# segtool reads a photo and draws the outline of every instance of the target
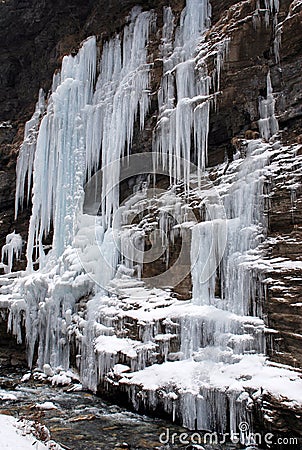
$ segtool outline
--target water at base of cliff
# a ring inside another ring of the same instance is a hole
[[[207,444],[199,445],[203,438],[203,433],[194,433],[162,419],[156,419],[135,413],[105,401],[95,395],[84,391],[70,392],[70,386],[54,387],[42,381],[36,380],[21,381],[25,370],[17,368],[10,370],[0,367],[0,413],[12,415],[18,418],[33,420],[45,424],[50,431],[51,437],[65,449],[70,450],[92,450],[129,449],[133,450],[154,449],[162,450],[169,449],[235,450],[238,446],[234,444]],[[181,434],[186,432],[186,436]]]

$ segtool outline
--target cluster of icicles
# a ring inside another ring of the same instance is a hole
[[[54,75],[51,93],[46,106],[43,91],[41,90],[34,115],[26,125],[24,142],[21,147],[17,165],[17,175],[15,209],[16,217],[25,197],[25,185],[27,181],[26,198],[28,203],[32,187],[32,209],[27,246],[27,267],[30,272],[36,260],[41,268],[46,264],[43,240],[53,228],[52,256],[57,259],[68,245],[72,244],[78,225],[77,219],[82,210],[84,192],[82,187],[98,169],[102,170],[101,190],[102,194],[101,210],[102,224],[105,231],[112,226],[112,218],[119,205],[119,162],[121,157],[130,153],[135,123],[138,117],[140,128],[144,129],[144,121],[150,105],[150,72],[152,65],[148,60],[147,47],[150,33],[157,19],[153,12],[141,12],[140,8],[134,8],[122,36],[118,35],[104,44],[100,61],[95,37],[88,38],[83,44],[77,55],[64,57],[61,70]],[[219,87],[220,72],[228,41],[217,44],[216,69],[216,86],[208,75],[206,60],[206,45],[202,44],[203,35],[210,23],[211,8],[208,0],[189,0],[181,15],[179,27],[175,27],[175,20],[170,7],[164,7],[164,21],[160,51],[163,61],[163,76],[158,94],[159,116],[154,133],[153,150],[158,156],[155,163],[171,174],[171,180],[184,179],[186,185],[190,183],[192,157],[198,170],[204,170],[206,163],[211,99],[210,90]],[[259,126],[262,136],[266,139],[277,131],[277,123],[274,117],[274,102],[269,74],[267,97],[260,102],[260,117]],[[270,3],[266,5],[269,12],[278,11],[277,5]]]
[[[84,185],[98,169],[102,169],[102,200],[99,221],[95,228],[99,245],[116,269],[120,259],[112,239],[112,217],[119,206],[119,161],[122,156],[130,154],[135,125],[139,118],[139,126],[143,130],[150,105],[150,72],[153,64],[148,60],[147,44],[156,22],[155,12],[134,8],[122,35],[118,35],[104,44],[100,60],[95,37],[87,38],[77,55],[64,57],[61,71],[55,74],[51,94],[46,104],[41,90],[35,113],[25,131],[26,137],[20,151],[17,168],[16,214],[25,197],[29,198],[32,180],[32,210],[27,247],[28,274],[32,271],[35,261],[54,278],[61,277],[59,282],[49,287],[41,270],[28,277],[21,290],[26,302],[26,330],[30,364],[34,358],[35,344],[39,343],[38,364],[69,367],[68,333],[76,328],[72,318],[77,300],[91,292],[96,287],[73,260],[75,241],[79,248],[90,245],[89,218],[83,216]],[[216,62],[216,86],[211,82],[206,65],[206,44],[203,37],[210,22],[210,3],[206,0],[188,0],[180,18],[180,25],[176,27],[171,7],[164,7],[164,23],[160,50],[163,61],[163,74],[158,95],[159,115],[154,134],[153,149],[157,156],[155,163],[166,167],[174,179],[183,179],[185,187],[190,182],[192,157],[199,170],[204,170],[206,163],[211,94],[219,85],[220,70],[226,47],[223,42],[218,48]],[[256,295],[252,278],[244,263],[264,229],[260,205],[263,191],[262,170],[267,162],[267,155],[259,156],[257,144],[248,146],[248,160],[234,176],[232,192],[222,194],[220,204],[208,203],[205,221],[195,226],[192,232],[192,254],[193,304],[215,307],[224,313],[234,313],[239,315],[260,314],[260,309],[247,299]],[[82,343],[81,373],[84,381],[96,373],[94,348],[95,330],[91,325],[97,312],[92,308]],[[271,84],[269,75],[267,81],[267,97],[260,105],[261,120],[259,124],[262,135],[267,139],[277,130]],[[186,348],[187,342],[198,342],[203,339],[197,324],[190,322],[181,324],[181,336],[185,357],[190,358],[195,347]],[[232,321],[210,324],[219,333],[222,329],[225,336],[234,331]],[[52,250],[45,256],[42,240],[52,228],[53,232]],[[110,364],[110,357],[99,362],[98,373],[104,375]],[[218,265],[222,289],[220,299],[215,290]],[[107,281],[114,277],[115,271],[108,273],[99,260],[100,270]],[[265,351],[261,335],[255,345],[255,351]],[[91,267],[95,252],[92,245],[86,267]],[[129,230],[120,243],[126,246],[131,234]],[[88,385],[96,388],[99,380],[95,379]],[[124,261],[125,266],[131,269],[131,261]],[[95,326],[100,336],[102,326]],[[188,163],[178,165],[180,158]],[[11,320],[18,322],[12,311]],[[150,353],[144,354],[144,362]]]
[[[51,94],[48,100],[46,111],[42,91],[34,115],[28,128],[18,161],[17,174],[16,214],[24,199],[25,181],[28,180],[27,199],[29,195],[33,175],[32,200],[33,205],[28,238],[27,252],[28,270],[32,269],[34,261],[38,258],[40,267],[46,265],[42,241],[52,227],[54,233],[51,253],[57,259],[66,247],[72,243],[77,227],[77,217],[82,208],[83,186],[96,170],[102,168],[102,197],[101,208],[102,224],[105,230],[111,227],[113,216],[119,205],[119,159],[130,152],[135,123],[139,117],[140,128],[144,129],[144,121],[150,105],[150,71],[152,64],[148,60],[147,44],[156,18],[153,12],[143,12],[138,8],[134,8],[122,36],[118,35],[104,44],[101,58],[98,62],[96,39],[92,37],[86,40],[76,56],[64,56],[61,71],[55,74]],[[159,50],[163,60],[164,71],[158,97],[160,113],[154,137],[154,149],[159,155],[157,163],[169,168],[169,172],[177,179],[184,178],[189,183],[191,154],[193,155],[199,169],[205,169],[210,104],[209,99],[210,81],[203,55],[198,56],[199,66],[196,70],[197,45],[210,22],[210,3],[206,0],[189,0],[181,15],[179,27],[175,27],[175,20],[170,7],[165,7],[162,42]],[[186,162],[181,168],[177,162],[182,159]],[[190,141],[192,133],[195,137],[194,144]],[[38,134],[37,129],[41,117]]]
[[[32,269],[33,253],[39,256],[40,267],[44,265],[43,237],[49,233],[52,225],[54,233],[52,254],[55,258],[59,257],[65,248],[72,243],[77,226],[77,216],[81,212],[85,180],[97,169],[102,161],[103,175],[103,191],[107,193],[102,210],[105,227],[110,227],[110,218],[118,204],[118,189],[119,175],[118,170],[112,170],[111,163],[120,159],[126,147],[130,148],[133,134],[134,122],[139,114],[140,126],[144,127],[144,120],[149,104],[149,73],[150,67],[147,61],[147,43],[154,16],[153,12],[142,12],[138,9],[134,9],[131,14],[130,23],[124,30],[123,37],[117,36],[104,45],[101,59],[98,63],[96,39],[92,37],[86,40],[76,56],[67,56],[63,59],[61,71],[54,76],[52,92],[47,105],[46,113],[42,118],[36,143],[33,167],[32,212],[30,223],[27,251],[28,269]],[[17,171],[17,193],[16,206],[23,198],[23,186],[26,172],[30,181],[32,170],[33,146],[26,145],[21,150]],[[37,105],[37,109],[42,113],[42,108]]]

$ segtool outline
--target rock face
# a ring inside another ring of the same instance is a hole
[[[302,41],[302,2],[282,0],[278,14],[272,5],[270,21],[265,18],[264,1],[248,0],[243,1],[225,0],[212,0],[212,25],[207,35],[208,45],[229,37],[229,45],[221,75],[220,90],[216,107],[212,112],[210,118],[209,153],[209,166],[215,166],[227,157],[232,158],[230,142],[233,137],[242,138],[258,132],[259,108],[259,97],[266,97],[267,74],[270,70],[273,89],[276,94],[276,111],[284,144],[302,143],[302,93],[301,89]],[[135,0],[88,1],[84,2],[78,0],[37,2],[11,0],[0,3],[0,22],[2,49],[0,57],[0,122],[0,161],[1,165],[0,194],[0,245],[4,245],[5,235],[16,229],[25,239],[30,209],[25,208],[22,214],[14,222],[14,206],[15,165],[19,146],[22,140],[25,121],[31,116],[40,86],[49,91],[52,73],[59,67],[63,55],[75,51],[83,39],[92,34],[97,34],[100,45],[103,39],[122,29],[131,8],[140,3]],[[265,306],[268,325],[278,331],[278,335],[270,349],[271,357],[277,361],[298,367],[302,364],[301,341],[302,337],[301,320],[302,275],[298,265],[287,265],[286,270],[273,267],[265,276],[266,301]],[[268,256],[286,258],[293,261],[301,261],[302,238],[301,187],[301,166],[293,164],[285,155],[279,170],[271,181],[267,207],[268,229],[271,244],[266,249]],[[156,98],[154,97],[144,131],[136,130],[133,145],[134,152],[151,150],[152,128],[158,112]],[[153,34],[149,47],[150,62],[154,62],[152,74],[152,91],[157,90],[162,68],[160,62],[156,60],[159,36]],[[148,0],[141,5],[145,9],[156,8],[159,27],[162,20],[162,7],[167,1]],[[183,0],[173,0],[169,2],[177,16],[184,5]],[[192,288],[189,276],[179,289],[181,298]]]

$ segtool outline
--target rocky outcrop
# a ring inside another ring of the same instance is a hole
[[[212,114],[210,138],[210,158],[214,148],[227,143],[229,138],[242,134],[247,130],[258,126],[254,123],[259,119],[258,105],[260,96],[266,95],[266,76],[269,69],[271,73],[272,82],[277,102],[277,112],[280,128],[285,132],[284,141],[291,143],[300,132],[301,118],[300,68],[301,64],[301,20],[302,14],[301,7],[296,2],[282,2],[278,17],[281,41],[279,58],[274,49],[274,42],[276,31],[271,22],[266,24],[263,9],[256,15],[256,1],[251,1],[232,2],[228,9],[221,13],[219,20],[209,32],[209,39],[217,39],[217,34],[221,37],[227,36],[231,38],[228,55],[224,68],[221,84],[221,92],[217,113]],[[212,163],[217,164],[217,158],[213,158]],[[213,10],[215,15],[216,7],[213,1]],[[290,129],[283,130],[290,124]],[[298,5],[293,9],[295,3]]]

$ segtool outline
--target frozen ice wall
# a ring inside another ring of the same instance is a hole
[[[12,269],[14,259],[18,260],[20,258],[22,249],[22,237],[14,231],[14,232],[7,235],[6,238],[6,242],[2,249],[1,262],[4,266],[7,273],[10,273]],[[4,263],[7,262],[7,264]]]
[[[151,26],[155,17],[153,12],[140,12],[140,8],[134,8],[130,16],[131,22],[124,30],[123,37],[117,36],[105,44],[100,63],[100,71],[91,105],[85,109],[86,123],[86,168],[88,175],[102,166],[102,200],[101,211],[103,218],[103,224],[105,228],[110,227],[112,219],[112,215],[117,209],[119,205],[119,187],[120,159],[125,153],[129,155],[133,134],[135,121],[139,118],[140,128],[143,129],[146,114],[149,107],[149,79],[150,65],[147,60],[147,45]]]
[[[41,122],[36,142],[28,144],[31,128],[36,132],[43,107],[41,94],[34,117],[28,126],[29,130],[21,150],[17,170],[18,175],[16,205],[17,212],[18,203],[23,201],[25,177],[28,172],[28,193],[30,189],[31,175],[33,170],[33,205],[30,223],[27,252],[28,269],[32,268],[33,262],[37,257],[41,268],[44,263],[44,251],[42,241],[53,226],[53,248],[51,254],[57,259],[65,248],[72,243],[77,227],[77,217],[82,208],[83,188],[86,179],[89,179],[94,171],[102,167],[102,203],[101,208],[104,229],[110,227],[112,215],[119,205],[119,159],[125,152],[129,154],[135,121],[139,116],[141,129],[144,125],[144,119],[149,106],[149,74],[150,66],[147,62],[147,45],[150,29],[154,16],[153,12],[141,12],[140,8],[134,8],[130,16],[130,24],[124,29],[123,36],[116,36],[104,44],[101,60],[97,61],[96,37],[87,38],[76,56],[64,56],[61,72],[55,75],[46,113]]]
[[[253,141],[248,145],[246,158],[240,162],[236,172],[225,176],[219,188],[221,192],[221,198],[224,208],[218,208],[211,204],[207,206],[207,212],[206,221],[199,224],[193,230],[191,251],[192,255],[193,301],[199,305],[213,305],[219,308],[241,315],[257,315],[261,313],[255,303],[251,304],[249,299],[255,297],[254,291],[255,285],[249,264],[253,259],[252,251],[261,241],[264,237],[265,229],[265,220],[263,214],[263,183],[266,166],[268,162],[268,154],[264,145],[259,141]],[[223,182],[228,190],[224,192]]]
[[[105,287],[114,275],[118,260],[117,250],[111,228],[112,216],[119,204],[119,183],[120,157],[129,153],[132,140],[134,125],[138,118],[142,129],[149,104],[149,78],[150,66],[147,61],[147,46],[150,30],[155,16],[153,12],[141,12],[141,8],[133,8],[129,18],[129,24],[120,36],[116,36],[104,44],[102,55],[98,62],[96,37],[88,38],[81,47],[77,55],[64,57],[61,71],[54,75],[51,95],[48,100],[46,112],[38,127],[44,109],[41,92],[34,117],[28,127],[28,132],[20,153],[18,169],[18,191],[16,204],[23,201],[26,172],[30,181],[33,172],[32,207],[27,250],[28,270],[32,269],[36,260],[44,270],[21,280],[17,287],[18,294],[11,309],[11,329],[19,334],[22,315],[25,309],[26,335],[29,365],[32,365],[35,348],[38,344],[38,365],[50,364],[54,367],[68,367],[69,361],[68,333],[76,302],[80,298],[89,294],[96,281]],[[98,168],[102,168],[102,218],[82,215],[83,189],[84,183]],[[45,257],[42,240],[49,232],[53,227],[53,243],[51,253]],[[8,257],[19,251],[15,245],[7,244]],[[35,138],[32,145],[28,147],[30,129]],[[85,269],[90,276],[82,274]]]

